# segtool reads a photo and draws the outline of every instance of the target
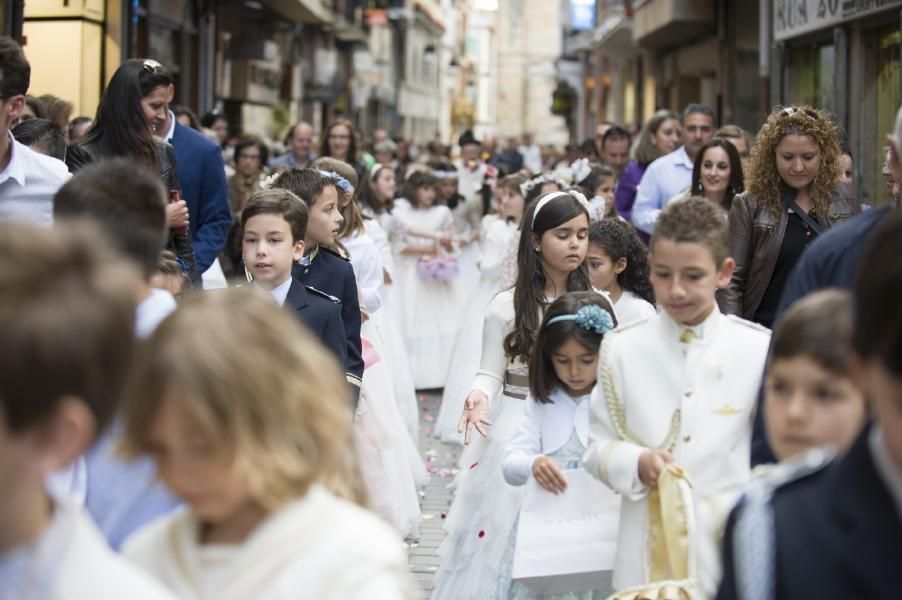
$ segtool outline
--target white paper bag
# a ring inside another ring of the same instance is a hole
[[[555,495],[545,490],[532,478],[527,482],[522,503],[515,549],[512,575],[514,579],[538,592],[553,594],[602,588],[608,580],[604,573],[613,569],[620,512],[620,497],[583,469],[562,470],[567,482],[567,489],[562,495]]]

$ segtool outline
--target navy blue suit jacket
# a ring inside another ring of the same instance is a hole
[[[346,373],[348,381],[352,384],[356,399],[362,380],[364,365],[360,330],[361,326],[361,317],[357,287],[353,269],[349,261],[328,249],[317,247],[312,250],[305,260],[308,264],[294,263],[291,276],[306,286],[310,286],[336,297],[341,301],[342,320],[344,325],[348,360]]]
[[[228,191],[223,162],[219,147],[199,133],[176,122],[171,144],[174,148],[180,182],[181,194],[188,207],[197,270],[200,275],[208,269],[225,245],[232,221],[228,198]]]
[[[340,302],[335,302],[329,299],[319,292],[310,290],[293,277],[283,308],[294,311],[309,330],[320,339],[325,346],[336,356],[343,371],[347,370],[347,344],[344,325],[342,321]]]
[[[790,483],[776,490],[773,501],[776,546],[769,558],[775,562],[774,572],[776,588],[772,597],[787,600],[816,598],[820,600],[878,599],[897,600],[902,594],[902,525],[896,505],[874,464],[868,441],[870,428],[866,427],[847,455],[815,474]],[[724,572],[717,600],[738,599],[733,543],[736,515],[742,508],[741,504],[730,517],[724,539]]]

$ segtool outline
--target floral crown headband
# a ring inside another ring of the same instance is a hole
[[[546,327],[559,322],[570,321],[575,321],[578,326],[584,330],[593,332],[599,335],[603,335],[614,328],[614,324],[613,319],[609,312],[594,304],[591,304],[580,307],[575,314],[566,314],[557,316],[551,319],[547,322]]]
[[[350,181],[334,171],[330,171],[318,170],[317,172],[324,177],[329,179],[340,189],[345,192],[350,193],[354,193],[354,188]]]
[[[541,199],[537,205],[532,217],[532,221],[530,229],[534,230],[536,218],[540,211],[544,207],[553,200],[560,197],[569,196],[577,200],[587,213],[591,214],[591,207],[583,194],[575,190],[571,190],[569,191],[561,191],[549,193]]]
[[[520,184],[519,188],[522,196],[526,197],[531,190],[545,183],[554,183],[560,186],[565,185],[558,176],[552,173],[544,173],[521,184]]]
[[[584,181],[591,173],[591,166],[589,160],[586,158],[581,158],[573,162],[570,166],[570,168],[573,174],[573,182],[578,184]]]

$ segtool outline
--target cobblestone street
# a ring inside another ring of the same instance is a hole
[[[444,537],[442,516],[448,511],[453,495],[447,490],[447,486],[452,480],[457,468],[457,459],[461,450],[461,446],[445,444],[431,435],[439,409],[441,397],[439,392],[422,393],[418,394],[420,410],[420,437],[418,444],[421,455],[426,464],[431,476],[430,483],[419,491],[423,516],[419,541],[411,544],[409,550],[409,563],[411,572],[419,592],[418,599],[428,600],[433,587],[432,580],[438,566],[436,551]]]

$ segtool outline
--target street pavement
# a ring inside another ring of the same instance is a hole
[[[428,600],[433,588],[432,580],[440,562],[436,552],[445,535],[442,526],[444,516],[450,507],[452,495],[447,489],[457,471],[457,460],[461,450],[461,445],[445,444],[433,437],[432,433],[439,410],[441,398],[440,391],[425,392],[419,391],[418,402],[420,409],[420,434],[418,442],[418,448],[430,474],[430,482],[419,491],[423,520],[420,527],[420,540],[408,543],[409,561],[410,571],[415,581],[419,595],[414,596],[421,600]]]

